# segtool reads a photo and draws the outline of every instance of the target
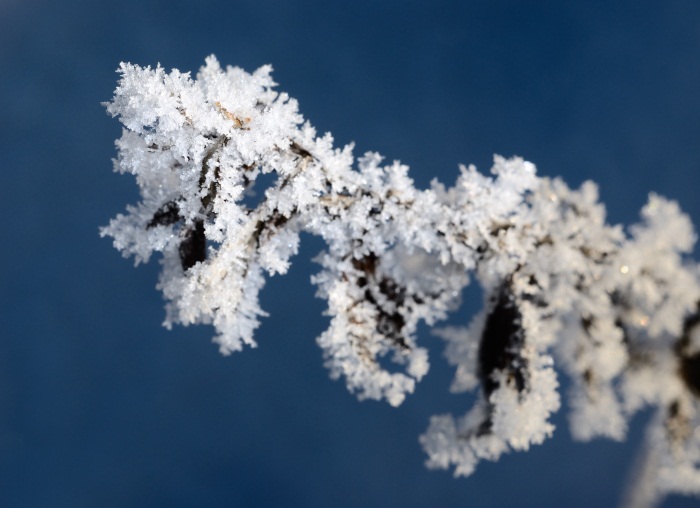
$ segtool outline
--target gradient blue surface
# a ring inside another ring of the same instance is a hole
[[[355,140],[358,154],[371,149],[409,164],[417,184],[424,188],[433,177],[452,183],[459,163],[474,163],[487,171],[493,154],[520,155],[537,164],[540,174],[562,176],[574,186],[589,178],[599,183],[612,222],[632,223],[651,190],[673,198],[700,224],[700,3],[695,0],[588,2],[473,1],[467,2],[178,1],[8,0],[0,1],[0,210],[2,214],[0,293],[0,507],[40,507],[386,507],[615,506],[642,434],[643,415],[636,419],[627,443],[572,443],[563,410],[557,417],[556,437],[526,453],[510,454],[495,464],[482,464],[472,478],[455,480],[449,473],[427,471],[417,438],[433,413],[466,411],[472,398],[447,394],[451,373],[441,356],[441,344],[424,329],[421,340],[432,348],[432,372],[400,408],[355,400],[340,383],[329,380],[314,339],[327,324],[308,281],[320,243],[308,237],[289,276],[270,280],[262,304],[271,314],[258,333],[259,348],[224,358],[210,342],[211,328],[162,329],[162,300],[155,290],[158,262],[135,269],[96,230],[138,197],[133,179],[110,172],[120,126],[99,104],[111,97],[120,60],[196,71],[208,54],[248,70],[272,62],[280,88],[299,100],[302,112],[321,131],[332,130],[339,144]],[[474,290],[451,323],[465,323],[479,302]],[[699,500],[671,497],[664,507],[697,506]]]

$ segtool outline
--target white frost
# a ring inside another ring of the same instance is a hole
[[[657,416],[650,425],[648,444],[654,467],[643,468],[649,500],[667,492],[700,494],[700,288],[697,264],[689,258],[696,238],[691,222],[675,203],[652,194],[642,212],[642,222],[628,231],[607,224],[597,188],[591,181],[571,190],[562,180],[537,177],[534,165],[520,158],[495,157],[490,176],[464,165],[451,188],[435,181],[428,190],[416,189],[405,165],[385,162],[377,152],[354,158],[352,145],[336,148],[331,134],[320,136],[298,111],[297,101],[275,90],[269,65],[250,73],[235,67],[222,68],[212,55],[194,78],[188,73],[121,63],[119,84],[106,110],[124,126],[114,169],[135,176],[141,199],[101,230],[125,256],[132,256],[137,264],[161,252],[163,268],[158,286],[167,301],[165,325],[212,324],[221,353],[228,354],[256,344],[253,334],[265,314],[257,299],[266,277],[287,272],[303,231],[321,237],[328,247],[318,258],[322,270],[313,277],[320,297],[328,300],[329,329],[317,338],[332,378],[341,378],[360,399],[383,399],[398,406],[428,371],[430,361],[415,332],[421,320],[432,326],[459,307],[461,290],[474,278],[484,290],[484,308],[466,328],[439,329],[436,334],[446,340],[447,361],[457,369],[451,391],[481,390],[475,406],[462,417],[434,416],[421,440],[431,468],[453,468],[456,476],[470,475],[480,460],[495,460],[508,450],[526,450],[552,435],[550,417],[561,406],[557,372],[571,377],[570,420],[574,437],[585,440],[600,436],[623,439],[630,416],[648,404],[657,408]],[[273,177],[267,188],[259,188],[259,175]]]

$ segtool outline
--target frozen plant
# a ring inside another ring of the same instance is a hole
[[[627,231],[607,224],[594,182],[572,190],[562,180],[536,176],[534,165],[519,158],[495,158],[490,177],[463,165],[452,188],[435,181],[427,191],[415,188],[405,165],[385,162],[378,153],[367,153],[355,161],[351,146],[335,148],[330,133],[319,137],[289,96],[275,91],[269,65],[250,74],[236,67],[222,68],[212,55],[196,76],[122,63],[119,84],[106,110],[124,124],[114,168],[135,175],[142,199],[100,231],[126,256],[133,256],[137,264],[160,252],[163,266],[158,286],[167,301],[165,324],[212,323],[221,352],[227,354],[255,345],[254,332],[265,313],[257,301],[266,276],[287,272],[303,231],[320,236],[328,247],[318,258],[322,270],[312,278],[320,296],[328,301],[329,328],[317,339],[332,377],[341,378],[360,399],[383,399],[397,407],[428,371],[428,352],[417,344],[416,329],[421,319],[432,326],[458,306],[460,293],[474,276],[485,293],[483,309],[465,329],[440,329],[435,332],[445,340],[447,360],[457,368],[452,391],[479,390],[478,403],[463,416],[435,415],[421,439],[431,468],[452,468],[457,476],[471,474],[481,459],[496,460],[504,452],[542,443],[555,430],[549,419],[560,406],[558,371],[570,377],[571,432],[583,441],[600,435],[623,440],[631,415],[646,406],[657,408],[648,433],[648,457],[643,503],[651,504],[668,492],[700,495],[700,281],[697,264],[687,257],[696,238],[690,221],[673,202],[652,194],[639,222]],[[245,198],[261,174],[272,174],[272,182],[254,207]]]

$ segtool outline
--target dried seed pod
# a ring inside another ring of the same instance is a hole
[[[151,220],[147,223],[146,228],[149,229],[158,226],[168,226],[176,223],[182,219],[179,213],[179,205],[174,201],[168,201],[159,208],[154,214]]]
[[[700,324],[700,313],[696,312],[685,320],[683,334],[677,344],[675,349],[679,360],[679,374],[687,387],[695,396],[700,397],[700,351],[694,351],[690,348],[691,344],[691,335]]]
[[[183,270],[187,270],[194,266],[197,262],[202,262],[206,260],[206,239],[204,229],[204,224],[202,220],[195,220],[193,225],[184,229],[182,235],[183,238],[179,247],[179,254]]]
[[[500,289],[494,306],[487,318],[482,333],[478,356],[479,366],[479,373],[486,399],[500,386],[494,378],[495,373],[506,371],[508,375],[508,379],[513,381],[518,392],[523,392],[527,385],[527,362],[522,356],[520,352],[524,344],[525,336],[522,327],[522,318],[509,284],[505,282]]]

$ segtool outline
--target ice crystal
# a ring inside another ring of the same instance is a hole
[[[562,180],[537,177],[534,165],[519,158],[495,157],[490,176],[463,165],[453,187],[434,182],[428,190],[418,190],[400,162],[385,163],[378,153],[366,153],[355,162],[352,145],[335,149],[330,133],[320,137],[299,112],[296,101],[275,90],[269,65],[250,73],[234,67],[223,69],[212,55],[195,78],[179,72],[122,63],[119,84],[106,110],[124,125],[114,169],[134,174],[142,199],[100,231],[138,264],[160,252],[163,266],[159,287],[167,302],[166,324],[212,323],[222,354],[255,345],[254,332],[264,314],[257,297],[268,276],[287,272],[303,231],[321,237],[328,247],[317,259],[322,269],[313,278],[320,296],[328,301],[329,328],[317,339],[332,377],[341,378],[359,398],[382,399],[398,406],[428,371],[428,356],[415,334],[420,320],[432,325],[460,306],[459,295],[473,277],[484,290],[484,306],[467,327],[437,330],[447,343],[447,361],[457,369],[452,391],[480,390],[476,405],[462,417],[434,416],[421,440],[431,468],[453,468],[456,475],[470,475],[481,459],[495,460],[508,450],[526,450],[552,435],[551,415],[560,408],[558,373],[570,376],[570,423],[574,437],[586,440],[600,435],[622,440],[631,414],[648,405],[658,409],[647,436],[655,467],[644,484],[657,497],[666,491],[700,495],[700,288],[697,265],[687,257],[696,238],[691,223],[675,203],[651,194],[640,224],[625,230],[607,224],[595,184],[589,182],[572,190]],[[264,173],[274,178],[253,207],[245,197]]]

